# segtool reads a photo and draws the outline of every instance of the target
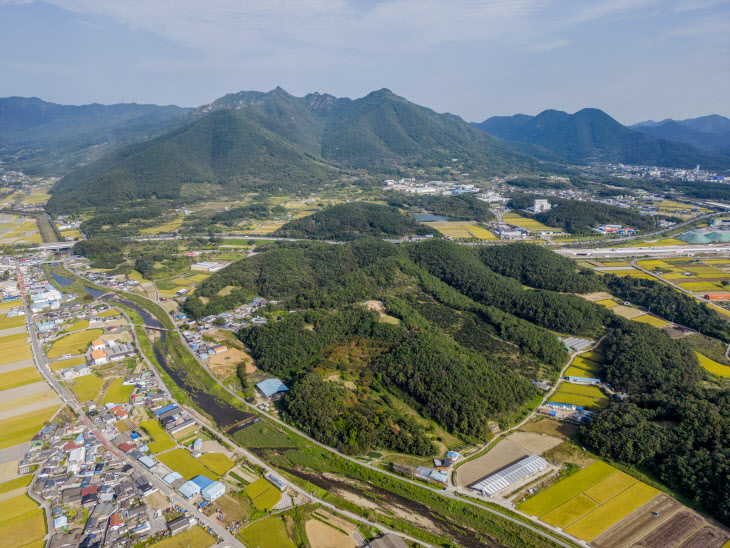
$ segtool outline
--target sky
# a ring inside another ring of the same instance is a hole
[[[238,0],[0,0],[0,96],[35,96],[55,103],[72,104],[129,102],[199,106],[228,93],[244,90],[268,90],[280,86],[298,97],[314,91],[355,98],[384,87],[416,103],[477,122],[494,115],[535,114],[549,108],[573,112],[586,107],[600,108],[624,124],[668,118],[681,119],[715,113],[730,117],[730,0]]]

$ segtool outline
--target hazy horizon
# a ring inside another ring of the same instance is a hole
[[[105,0],[0,0],[1,96],[32,96],[62,104],[153,103],[195,107],[240,90],[268,91],[279,85],[297,97],[316,91],[353,99],[385,87],[415,103],[477,123],[494,115],[536,114],[549,108],[573,113],[583,108],[599,108],[627,126],[645,120],[682,119],[714,114],[730,117],[730,1],[600,0],[589,5],[551,0],[435,1],[394,0],[270,2],[262,4],[217,0],[208,3],[131,0],[122,4]]]

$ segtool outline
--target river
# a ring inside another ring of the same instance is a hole
[[[211,394],[200,390],[199,385],[192,385],[188,380],[184,369],[172,366],[168,361],[168,357],[153,344],[153,350],[156,358],[161,367],[170,377],[192,400],[195,404],[212,418],[222,431],[241,422],[250,420],[255,415],[244,412]],[[139,314],[143,319],[146,326],[163,329],[161,322],[145,309],[118,294],[115,298]],[[163,343],[167,335],[167,331],[158,331],[160,337]],[[198,367],[203,367],[195,362]]]

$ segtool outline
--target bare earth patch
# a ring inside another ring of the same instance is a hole
[[[599,302],[597,301],[612,299],[613,297],[612,295],[606,292],[597,292],[595,293],[591,293],[580,296],[592,302]]]
[[[542,454],[563,443],[560,438],[529,432],[517,432],[500,441],[485,454],[457,468],[456,481],[459,486],[465,487],[477,482],[483,478],[531,454]]]
[[[333,528],[315,519],[311,519],[306,522],[305,527],[306,533],[312,548],[355,548],[356,544],[352,538]]]
[[[218,378],[225,379],[236,375],[237,367],[238,363],[248,359],[246,366],[246,373],[253,373],[257,370],[252,358],[244,351],[234,348],[229,347],[227,351],[221,354],[213,355],[209,356],[208,367]]]

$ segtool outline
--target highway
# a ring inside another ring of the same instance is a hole
[[[711,245],[665,246],[627,247],[570,249],[566,248],[553,250],[558,254],[575,259],[590,258],[639,257],[643,256],[664,257],[680,256],[685,255],[692,256],[698,254],[726,254],[730,253],[730,245],[726,244],[709,244]]]

